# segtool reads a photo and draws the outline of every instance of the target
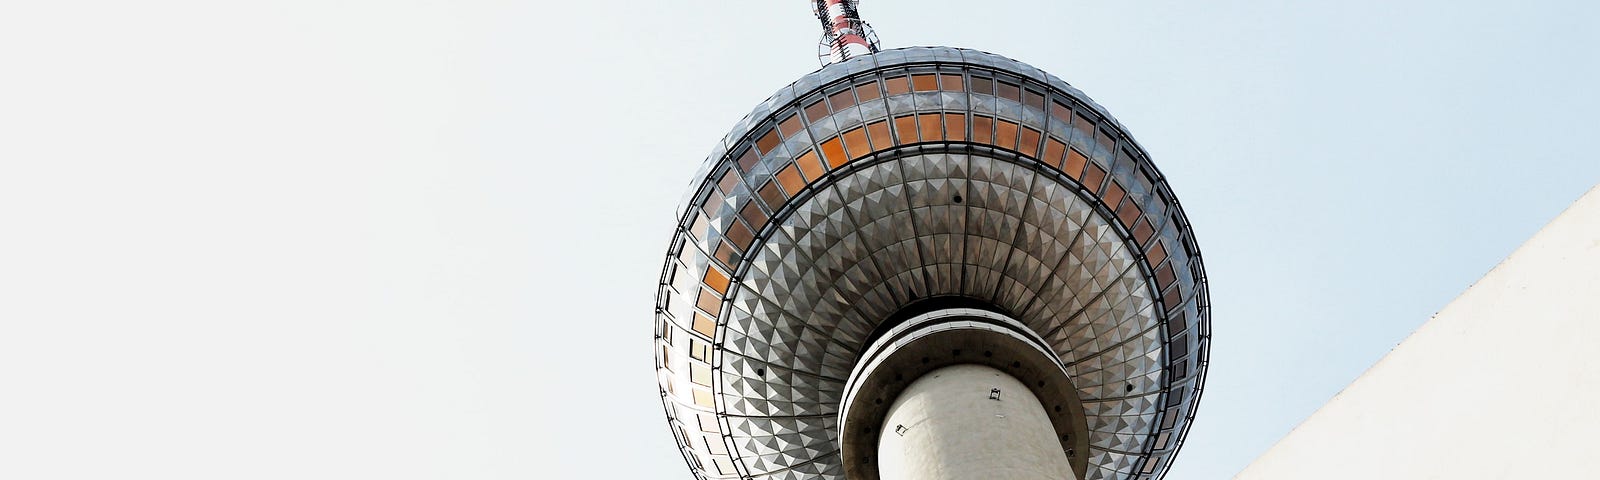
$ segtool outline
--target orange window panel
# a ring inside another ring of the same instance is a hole
[[[948,91],[964,91],[963,77],[958,74],[940,74],[940,84],[941,90]]]
[[[1049,164],[1060,170],[1063,165],[1062,161],[1066,150],[1066,145],[1052,138],[1047,138],[1044,153],[1042,159],[1045,163]]]
[[[932,74],[920,74],[912,76],[912,82],[913,90],[918,92],[929,91],[934,91],[938,90],[937,76]]]
[[[1018,151],[1030,157],[1039,158],[1039,144],[1042,134],[1037,130],[1027,127],[1023,127],[1018,147]]]
[[[1178,307],[1181,303],[1181,288],[1172,288],[1163,295],[1162,301],[1164,309],[1168,310],[1172,310]]]
[[[756,145],[762,155],[769,153],[779,145],[778,131],[774,130],[768,132],[757,140]]]
[[[843,90],[828,97],[828,103],[834,112],[838,112],[844,109],[855,105],[855,99],[850,89]]]
[[[1092,137],[1094,130],[1094,122],[1080,114],[1074,114],[1073,124],[1073,128],[1079,131],[1079,133],[1087,138]]]
[[[805,187],[806,181],[800,175],[795,166],[791,164],[783,169],[776,175],[776,179],[786,192],[787,191],[791,197]]]
[[[868,140],[866,131],[864,127],[859,127],[850,130],[841,135],[846,150],[849,156],[852,160],[863,157],[870,153],[872,149]]]
[[[791,115],[779,123],[779,131],[784,138],[788,138],[793,136],[800,131],[803,126],[803,123],[798,115]]]
[[[955,141],[966,141],[966,120],[964,114],[954,113],[947,113],[943,115],[945,127],[945,132],[944,139]]]
[[[755,202],[747,202],[744,207],[740,210],[739,215],[745,222],[751,225],[754,229],[759,230],[765,225],[768,219],[767,215],[757,206]]]
[[[1147,219],[1140,219],[1134,229],[1133,234],[1135,239],[1139,245],[1147,245],[1154,232],[1153,228]]]
[[[756,164],[759,159],[759,157],[753,149],[746,149],[737,160],[738,168],[743,172],[749,172]]]
[[[1158,240],[1150,250],[1147,256],[1151,265],[1160,265],[1167,257],[1167,252],[1164,246],[1164,242]]]
[[[769,181],[758,190],[758,194],[762,201],[767,204],[770,210],[775,211],[783,205],[788,197],[784,193],[775,182]]]
[[[972,92],[982,94],[993,95],[993,87],[994,81],[991,79],[982,77],[974,76],[972,80]]]
[[[823,142],[820,146],[822,155],[827,162],[830,168],[837,168],[848,162],[848,159],[841,141],[838,137],[833,137]]]
[[[725,194],[734,190],[737,186],[739,182],[739,177],[735,169],[730,169],[721,176],[718,182],[718,188]]]
[[[708,267],[703,277],[702,281],[709,287],[721,294],[726,295],[729,284],[729,277],[714,267]]]
[[[918,142],[917,133],[916,120],[912,115],[894,118],[894,127],[900,144],[909,144]]]
[[[719,315],[721,306],[721,297],[713,290],[706,288],[700,290],[696,306],[700,309],[704,311],[710,316],[715,316]]]
[[[859,103],[863,103],[881,98],[882,96],[878,82],[875,79],[855,86],[856,95]]]
[[[1125,225],[1132,226],[1142,213],[1142,211],[1131,198],[1118,208],[1117,213],[1119,219]]]
[[[910,92],[910,86],[907,77],[901,76],[886,79],[885,84],[889,95],[896,95]]]
[[[708,218],[702,214],[697,214],[695,220],[691,224],[689,231],[689,233],[698,239],[706,239],[705,235],[709,226]]]
[[[1101,198],[1111,210],[1116,211],[1118,205],[1125,196],[1125,190],[1121,187],[1119,183],[1114,180],[1107,185],[1106,192]]]
[[[730,241],[741,251],[746,251],[754,238],[753,234],[746,226],[739,222],[735,221],[728,228],[724,233],[724,237]]]
[[[1098,193],[1105,177],[1105,171],[1094,163],[1089,163],[1082,181],[1086,188],[1093,193]]]
[[[1071,122],[1071,108],[1059,102],[1051,102],[1051,115],[1064,122]]]
[[[1032,90],[1024,90],[1024,104],[1043,111],[1045,108],[1045,99],[1043,95]]]
[[[797,159],[796,163],[804,175],[807,181],[814,181],[819,178],[824,174],[824,169],[821,162],[817,157],[814,150],[808,150]]]
[[[722,205],[724,198],[721,194],[715,190],[709,191],[706,199],[702,205],[702,210],[709,216],[714,216],[718,210]]]
[[[713,255],[716,259],[720,261],[725,265],[736,265],[741,258],[733,249],[728,242],[724,241],[719,244]]]
[[[1001,120],[997,124],[995,141],[995,145],[1007,149],[1016,150],[1017,145],[1018,125],[1008,121]]]
[[[990,117],[974,115],[972,122],[972,141],[985,144],[993,144],[993,129],[994,119]]]
[[[893,146],[893,142],[887,121],[879,121],[868,125],[867,129],[872,148],[874,151],[886,149]]]
[[[917,114],[920,136],[924,141],[938,139],[942,138],[943,134],[940,119],[941,115],[937,114]]]
[[[1158,289],[1165,290],[1176,280],[1171,263],[1164,265],[1156,271],[1156,277],[1158,285]]]
[[[699,312],[695,312],[692,326],[693,330],[709,338],[715,338],[715,333],[716,323],[714,319]]]
[[[819,120],[828,116],[829,112],[824,101],[818,100],[804,108],[806,118],[812,122]]]
[[[1097,131],[1096,140],[1097,143],[1108,152],[1115,152],[1115,141],[1106,131]],[[1108,160],[1106,163],[1110,163]]]
[[[1083,171],[1087,163],[1087,158],[1075,148],[1070,148],[1066,162],[1063,167],[1063,171],[1071,177],[1075,179],[1081,179]]]

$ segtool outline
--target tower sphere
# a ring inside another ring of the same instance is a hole
[[[1152,479],[1165,474],[1193,418],[1207,366],[1209,311],[1205,273],[1189,223],[1165,178],[1119,122],[1082,92],[1037,68],[998,55],[944,46],[883,50],[830,64],[778,91],[741,120],[708,157],[679,208],[656,299],[656,367],[670,429],[697,479],[879,479],[876,444],[887,435],[906,435],[907,426],[884,424],[899,394],[917,379],[944,366],[972,364],[1016,379],[1028,392],[983,391],[993,401],[1036,398],[1059,450],[1079,479]]]

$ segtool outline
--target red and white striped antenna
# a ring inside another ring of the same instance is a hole
[[[858,0],[812,0],[814,13],[821,22],[824,31],[818,47],[818,57],[823,65],[842,61],[857,56],[870,54],[879,51],[878,40],[870,25],[860,19],[856,5]]]

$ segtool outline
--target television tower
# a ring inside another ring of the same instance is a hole
[[[881,50],[853,0],[813,0],[824,29],[820,51],[831,62],[780,90],[748,114],[714,147],[681,204],[659,281],[655,314],[655,362],[668,425],[694,476],[701,479],[1155,479],[1165,475],[1189,428],[1203,386],[1210,342],[1207,282],[1197,242],[1174,192],[1147,153],[1107,111],[1071,85],[1037,68],[999,55],[947,46]]]

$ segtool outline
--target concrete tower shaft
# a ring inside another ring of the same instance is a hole
[[[881,437],[878,447],[879,475],[884,480],[955,480],[989,478],[1016,480],[1075,480],[1079,478],[1063,451],[1058,447],[1048,414],[1041,402],[1020,380],[995,368],[972,364],[959,364],[932,371],[915,381],[903,391],[888,410],[881,430],[890,433]]]

